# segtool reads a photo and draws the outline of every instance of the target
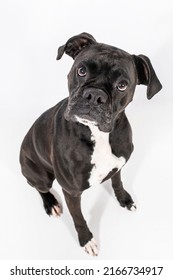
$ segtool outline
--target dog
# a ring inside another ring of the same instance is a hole
[[[50,191],[55,178],[61,186],[67,206],[74,222],[80,244],[89,255],[96,256],[98,252],[97,244],[83,216],[81,209],[81,196],[83,191],[95,185],[99,184],[111,178],[112,185],[115,195],[121,206],[126,208],[131,211],[136,209],[135,203],[129,194],[123,187],[121,179],[121,168],[126,164],[133,150],[132,135],[131,127],[125,114],[125,109],[129,103],[133,100],[134,93],[136,85],[142,84],[147,86],[147,98],[150,99],[161,90],[162,86],[148,57],[143,55],[132,55],[116,47],[97,42],[92,35],[86,33],[82,33],[69,39],[65,45],[59,47],[58,51],[57,60],[61,59],[64,53],[73,58],[74,62],[68,76],[68,81],[69,97],[64,99],[41,115],[32,126],[22,142],[20,153],[20,160],[22,173],[26,178],[28,183],[38,191],[42,198],[45,210],[48,215],[60,216],[62,212],[62,208],[60,204]]]

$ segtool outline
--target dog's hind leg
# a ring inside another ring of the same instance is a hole
[[[54,174],[51,172],[46,170],[42,165],[35,162],[25,156],[21,156],[20,163],[21,161],[22,172],[25,177],[26,177],[28,184],[35,188],[40,194],[42,198],[44,207],[45,210],[48,215],[59,216],[62,212],[61,207],[59,203],[54,196],[54,195],[49,192],[50,189],[55,178]]]
[[[136,206],[133,200],[130,195],[123,187],[123,185],[121,179],[121,171],[119,171],[111,178],[112,182],[112,186],[115,194],[117,198],[117,199],[122,207],[126,207],[128,210],[132,211],[136,210]]]

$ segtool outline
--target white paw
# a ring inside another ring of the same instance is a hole
[[[129,210],[133,212],[135,212],[137,209],[136,205],[134,204],[136,203],[133,203]]]
[[[61,213],[62,215],[62,210],[61,206],[57,205],[56,205],[52,207],[52,216],[55,217],[60,217]]]
[[[95,241],[93,237],[88,243],[85,243],[87,244],[83,247],[85,251],[86,252],[90,255],[93,256],[97,256],[98,254],[98,249],[96,241]]]

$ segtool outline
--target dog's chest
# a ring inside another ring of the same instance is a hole
[[[109,133],[105,133],[100,131],[96,126],[90,126],[91,132],[91,139],[94,143],[94,148],[93,153],[91,157],[92,171],[91,169],[89,180],[89,185],[92,186],[101,183],[112,170],[116,168],[118,172],[118,170],[120,170],[125,163],[126,161],[124,157],[116,157],[112,152],[112,150],[109,141]]]

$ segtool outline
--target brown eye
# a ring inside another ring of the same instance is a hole
[[[87,70],[86,72],[86,67],[83,66],[83,67],[78,68],[77,72],[79,76],[83,77],[86,76]]]
[[[123,92],[127,89],[128,83],[126,81],[122,81],[118,83],[117,88],[119,91]]]

